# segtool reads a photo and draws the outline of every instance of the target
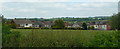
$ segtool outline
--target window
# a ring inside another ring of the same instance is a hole
[[[26,26],[28,25],[27,23]]]
[[[96,26],[97,28],[97,25]]]

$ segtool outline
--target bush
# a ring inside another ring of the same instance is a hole
[[[15,24],[9,24],[10,27],[14,29],[16,29],[16,28]]]
[[[20,33],[16,31],[9,31],[11,30],[10,27],[10,26],[4,24],[3,26],[2,33],[2,46],[5,47],[18,47],[19,45],[19,41]]]
[[[79,27],[73,28],[75,27],[68,27],[70,28],[66,27],[65,28],[65,29],[74,30],[81,30],[81,28]]]
[[[118,30],[120,30],[120,19],[119,21],[120,17],[120,11],[119,13],[112,16],[110,21],[111,27],[111,29]]]
[[[95,29],[94,26],[89,26],[88,29],[90,30],[94,30]]]
[[[3,24],[2,27],[2,33],[10,33],[11,28],[10,27],[9,25]]]
[[[22,27],[24,28],[20,28],[23,29],[32,29],[32,27]]]
[[[64,29],[58,26],[54,26],[56,25],[52,26],[52,29]]]
[[[50,29],[47,27],[43,27],[40,29]]]
[[[19,39],[20,35],[19,32],[15,31],[12,32],[8,34],[4,33],[3,34],[3,39],[2,42],[3,40],[2,44],[3,42],[3,47],[19,47]]]
[[[116,33],[106,35],[104,34],[96,36],[95,37],[94,41],[89,45],[92,47],[119,47],[120,45],[120,38],[119,40],[120,36],[120,31],[119,31],[115,32]]]

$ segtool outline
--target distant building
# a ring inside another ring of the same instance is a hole
[[[80,27],[81,28],[82,27],[82,23],[81,22],[77,22],[73,23],[64,22],[66,28],[67,26],[68,28],[71,27],[75,28]]]
[[[51,27],[54,23],[51,21],[41,21],[42,25],[43,23],[42,27],[44,27],[51,28]]]
[[[16,28],[39,28],[43,27],[44,29],[44,27],[51,28],[52,25],[54,25],[54,22],[50,21],[39,21],[35,20],[23,19],[13,19],[12,22],[12,24],[15,24]],[[96,22],[91,22],[87,23],[89,22],[86,23],[88,27],[94,27],[95,30],[110,30],[111,29],[109,23],[109,21],[94,21]],[[82,24],[84,23],[80,22],[76,22],[72,23],[68,22],[64,22],[65,27],[69,28],[73,27],[71,28],[82,28]]]
[[[72,27],[76,27],[74,28],[78,27],[82,28],[82,23],[78,22],[77,22],[73,24]]]
[[[72,27],[73,24],[72,24],[68,22],[64,22],[65,27],[69,27],[68,28]]]
[[[18,19],[13,19],[12,22],[13,23],[16,25],[16,28],[23,28],[32,27],[33,26],[33,22],[29,21],[31,20],[25,19],[24,20]]]
[[[50,27],[54,24],[53,23],[52,21],[39,21],[26,19],[14,19],[13,18],[12,23],[15,24],[16,28],[39,28],[43,27],[52,28]]]
[[[90,21],[89,26],[93,26],[95,30],[110,30],[110,25],[108,23],[110,22],[106,21],[99,21],[97,22],[91,22]]]

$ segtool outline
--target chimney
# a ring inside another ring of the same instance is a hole
[[[16,17],[15,20],[17,19]]]
[[[25,18],[24,18],[25,20],[27,19]]]

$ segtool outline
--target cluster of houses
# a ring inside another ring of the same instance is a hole
[[[109,21],[99,21],[95,22],[92,22],[88,23],[88,26],[93,26],[95,28],[93,29],[100,30],[110,30],[111,29],[109,23]]]
[[[36,28],[45,27],[52,28],[50,27],[54,24],[53,23],[52,21],[38,21],[25,19],[13,19],[12,22],[13,23],[15,24],[16,28],[28,28],[26,27],[30,28],[28,27]]]
[[[30,28],[29,27],[35,28],[39,28],[44,27],[51,28],[51,26],[55,24],[54,23],[53,21],[38,21],[26,19],[13,19],[12,22],[13,23],[15,24],[16,28],[28,28],[26,27]],[[95,28],[93,29],[100,30],[110,30],[110,24],[109,26],[108,21],[95,21],[97,22],[92,22],[86,23],[88,27],[94,26],[93,27]],[[70,27],[76,28],[77,27],[83,28],[82,27],[82,22],[78,22],[72,23],[68,22],[64,22],[65,27],[71,28]]]

